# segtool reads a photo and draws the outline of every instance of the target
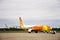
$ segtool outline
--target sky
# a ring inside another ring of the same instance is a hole
[[[59,29],[60,25],[59,26],[60,22],[60,0],[0,0],[0,28],[5,27],[4,23],[5,24],[9,25],[8,26],[12,25],[13,26],[18,25],[19,27],[19,17],[22,17],[24,24],[30,25],[31,23],[31,25],[40,24],[47,24],[54,27],[58,27]]]

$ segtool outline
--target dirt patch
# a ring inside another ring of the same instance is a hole
[[[0,40],[60,40],[60,33],[53,34],[41,33],[0,33]]]

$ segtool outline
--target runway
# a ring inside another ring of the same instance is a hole
[[[53,34],[45,33],[0,33],[0,40],[60,40],[60,33]]]

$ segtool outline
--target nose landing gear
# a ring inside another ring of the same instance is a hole
[[[56,34],[56,31],[50,31],[51,34]]]

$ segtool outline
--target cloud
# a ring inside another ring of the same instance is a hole
[[[59,16],[60,18],[59,14],[60,16],[60,10],[59,12],[60,8],[60,1],[58,0],[2,0],[0,4],[0,19],[16,19],[21,16],[26,19],[30,18],[34,19],[38,18],[37,19],[41,18],[42,19],[54,19],[52,18],[60,19]]]
[[[9,24],[9,25],[12,24],[13,25],[13,24],[16,24],[19,25],[19,22],[18,19],[20,16],[23,18],[25,24],[48,24],[48,25],[53,25],[53,26],[59,27],[60,25],[59,24],[60,24],[60,21],[59,21],[60,20],[60,0],[0,0],[0,26],[2,26],[3,27],[3,25],[6,23],[6,24]],[[45,21],[45,20],[48,20],[48,21]],[[48,20],[49,19],[49,20]]]

